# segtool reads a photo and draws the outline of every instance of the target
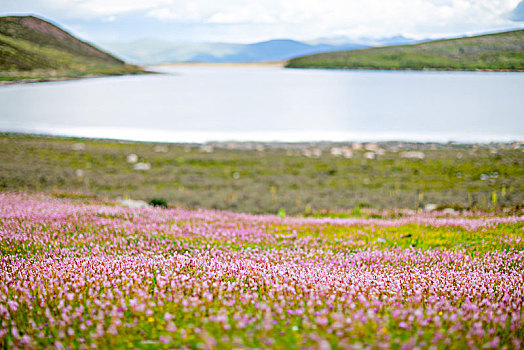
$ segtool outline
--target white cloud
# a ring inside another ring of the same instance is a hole
[[[205,22],[209,23],[224,24],[268,24],[277,22],[277,18],[269,13],[263,8],[258,8],[256,6],[252,8],[246,7],[240,7],[232,8],[228,10],[215,13],[208,17]]]
[[[30,12],[35,10],[58,13],[71,18],[91,18],[101,16],[108,16],[137,11],[150,9],[171,4],[174,0],[5,0],[7,4],[3,4],[0,10],[12,12],[14,11],[23,12]]]
[[[518,0],[344,0],[223,0],[219,3],[206,0],[191,0],[192,7],[189,11],[185,1],[178,0],[170,4],[160,5],[150,12],[150,15],[163,20],[180,20],[220,24],[278,24],[289,27],[296,27],[295,32],[309,33],[317,30],[319,36],[335,32],[348,35],[384,35],[388,32],[425,35],[433,31],[445,32],[478,27],[511,25],[504,16],[518,4]]]
[[[4,0],[13,7],[33,4],[44,8],[55,9],[68,18],[97,18],[112,19],[117,15],[132,13],[168,23],[182,23],[200,26],[199,33],[204,36],[207,29],[209,37],[221,36],[230,40],[253,41],[264,37],[291,37],[302,39],[337,35],[374,37],[401,34],[417,37],[427,37],[468,33],[514,26],[507,16],[517,5],[520,0]]]
[[[175,20],[182,19],[182,17],[174,12],[167,8],[158,8],[148,11],[147,14],[148,16],[156,18],[160,20]]]

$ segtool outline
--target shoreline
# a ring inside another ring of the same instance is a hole
[[[290,61],[272,61],[268,62],[182,62],[166,63],[155,65],[153,66],[162,67],[206,67],[247,68],[273,68],[296,69],[313,69],[332,70],[355,71],[395,71],[400,72],[404,71],[409,72],[481,72],[522,73],[524,70],[494,69],[467,69],[445,68],[424,68],[420,69],[416,68],[394,68],[350,67],[314,66],[306,66],[302,67],[294,66],[289,66]]]
[[[172,145],[177,146],[202,146],[206,145],[218,148],[233,149],[257,149],[260,145],[266,148],[281,149],[301,149],[305,147],[313,147],[328,148],[332,146],[339,146],[357,144],[366,145],[373,144],[385,146],[399,146],[411,149],[459,147],[464,147],[469,148],[475,146],[513,146],[519,148],[523,148],[524,144],[524,140],[488,141],[485,142],[479,141],[466,142],[462,141],[405,140],[399,139],[369,140],[324,140],[284,141],[274,140],[270,141],[250,140],[244,140],[240,141],[232,140],[216,140],[200,142],[141,140],[101,137],[64,135],[32,132],[25,133],[21,132],[0,131],[0,137],[28,138],[38,138],[50,140],[81,141],[104,142],[130,144]]]
[[[444,68],[425,68],[421,69],[413,68],[387,68],[353,67],[348,67],[318,66],[287,66],[287,65],[282,68],[291,69],[308,69],[331,70],[356,71],[383,71],[387,72],[391,71],[400,72],[406,71],[404,72],[481,72],[504,73],[524,73],[524,70],[516,70],[494,69],[466,69]]]
[[[467,138],[456,135],[435,135],[427,134],[423,135],[370,133],[364,134],[360,133],[312,132],[306,132],[290,133],[274,131],[269,133],[245,132],[241,133],[233,132],[214,133],[210,132],[201,132],[193,130],[177,131],[166,131],[150,129],[130,128],[125,130],[108,127],[44,128],[6,128],[0,128],[0,134],[31,135],[38,135],[46,137],[73,138],[108,140],[127,142],[178,144],[200,144],[225,143],[296,144],[307,144],[330,143],[336,144],[353,143],[377,143],[398,142],[419,144],[493,144],[502,143],[507,144],[524,143],[524,138],[519,135],[478,135]]]
[[[3,86],[27,84],[39,83],[54,82],[72,81],[77,80],[87,79],[108,77],[127,76],[135,75],[156,74],[163,74],[159,72],[145,70],[140,72],[127,72],[111,74],[92,74],[76,76],[40,77],[15,79],[13,80],[0,80],[0,87]]]
[[[266,62],[181,62],[167,63],[156,65],[154,66],[161,67],[216,67],[239,68],[244,68],[242,67],[251,68],[286,68],[288,61],[268,61]]]
[[[354,71],[387,72],[467,72],[472,73],[476,72],[483,73],[524,73],[524,70],[470,69],[436,68],[426,68],[422,69],[410,68],[375,68],[365,67],[357,68],[353,67],[349,68],[339,67],[320,67],[306,66],[302,67],[292,66],[288,66],[289,61],[276,61],[274,62],[225,62],[221,63],[209,62],[183,62],[167,63],[148,66],[151,67],[191,67],[214,68],[251,68],[284,69],[306,69],[311,70]],[[0,80],[0,87],[3,86],[40,83],[59,82],[108,77],[153,74],[165,74],[161,71],[145,70],[141,72],[137,72],[109,74],[99,74],[75,76],[53,77],[45,77],[25,78],[10,80]]]

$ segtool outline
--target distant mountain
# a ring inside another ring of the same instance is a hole
[[[210,62],[215,63],[236,62],[255,62],[288,60],[299,56],[329,51],[365,48],[370,46],[359,44],[345,43],[336,45],[319,43],[312,44],[291,40],[283,39],[281,40],[273,40],[250,44],[220,43],[173,43],[156,40],[140,40],[128,43],[104,43],[103,46],[117,55],[137,64],[154,64],[178,62]]]
[[[524,0],[522,0],[511,13],[510,15],[510,19],[516,22],[520,22],[524,21]]]
[[[354,44],[358,44],[369,47],[384,46],[390,46],[411,44],[428,41],[431,39],[415,39],[406,37],[402,35],[396,35],[389,37],[382,37],[376,38],[363,36],[359,37],[355,37],[351,38],[346,36],[339,36],[323,37],[313,40],[306,42],[312,44],[317,44],[344,45],[350,43]]]
[[[225,56],[233,54],[241,49],[243,45],[239,44],[219,43],[173,43],[165,41],[152,39],[144,39],[126,43],[120,42],[111,42],[101,43],[104,48],[114,53],[119,57],[123,58],[130,62],[138,64],[155,64],[176,62],[201,61],[206,61],[208,58],[210,62],[215,62]],[[197,58],[202,57],[202,59]]]
[[[235,53],[223,56],[219,61],[222,62],[248,62],[271,61],[279,61],[288,60],[299,56],[336,50],[358,49],[368,47],[364,45],[348,44],[338,45],[318,44],[314,45],[292,40],[272,40],[257,43],[244,45]]]
[[[440,40],[410,45],[384,47],[324,53],[292,59],[287,66],[293,68],[326,68],[349,69],[404,69],[477,70],[524,70],[524,29],[506,32],[454,39]]]
[[[33,16],[9,16],[0,18],[0,80],[13,80],[29,78],[60,77],[68,77],[92,74],[120,74],[141,71],[138,67],[127,65],[121,60],[103,51],[88,43],[78,39],[52,23]]]
[[[428,39],[418,40],[410,38],[405,37],[401,35],[397,35],[389,37],[381,38],[360,38],[361,41],[372,45],[373,46],[386,46],[407,45],[412,44],[420,42],[428,41]]]

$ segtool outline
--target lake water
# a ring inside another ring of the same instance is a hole
[[[262,67],[228,67],[172,66],[155,68],[168,74],[98,78],[73,81],[5,86],[0,86],[0,131],[9,131],[150,141],[195,142],[235,140],[282,141],[346,140],[353,141],[397,140],[416,141],[501,141],[524,140],[524,73],[454,72],[397,72],[375,71],[296,70]]]

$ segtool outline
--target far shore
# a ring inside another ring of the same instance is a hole
[[[158,65],[156,66],[160,66],[193,67],[239,67],[262,68],[284,68],[288,62],[286,61],[272,61],[270,62],[226,62],[222,63],[206,62],[183,62],[167,63]]]

